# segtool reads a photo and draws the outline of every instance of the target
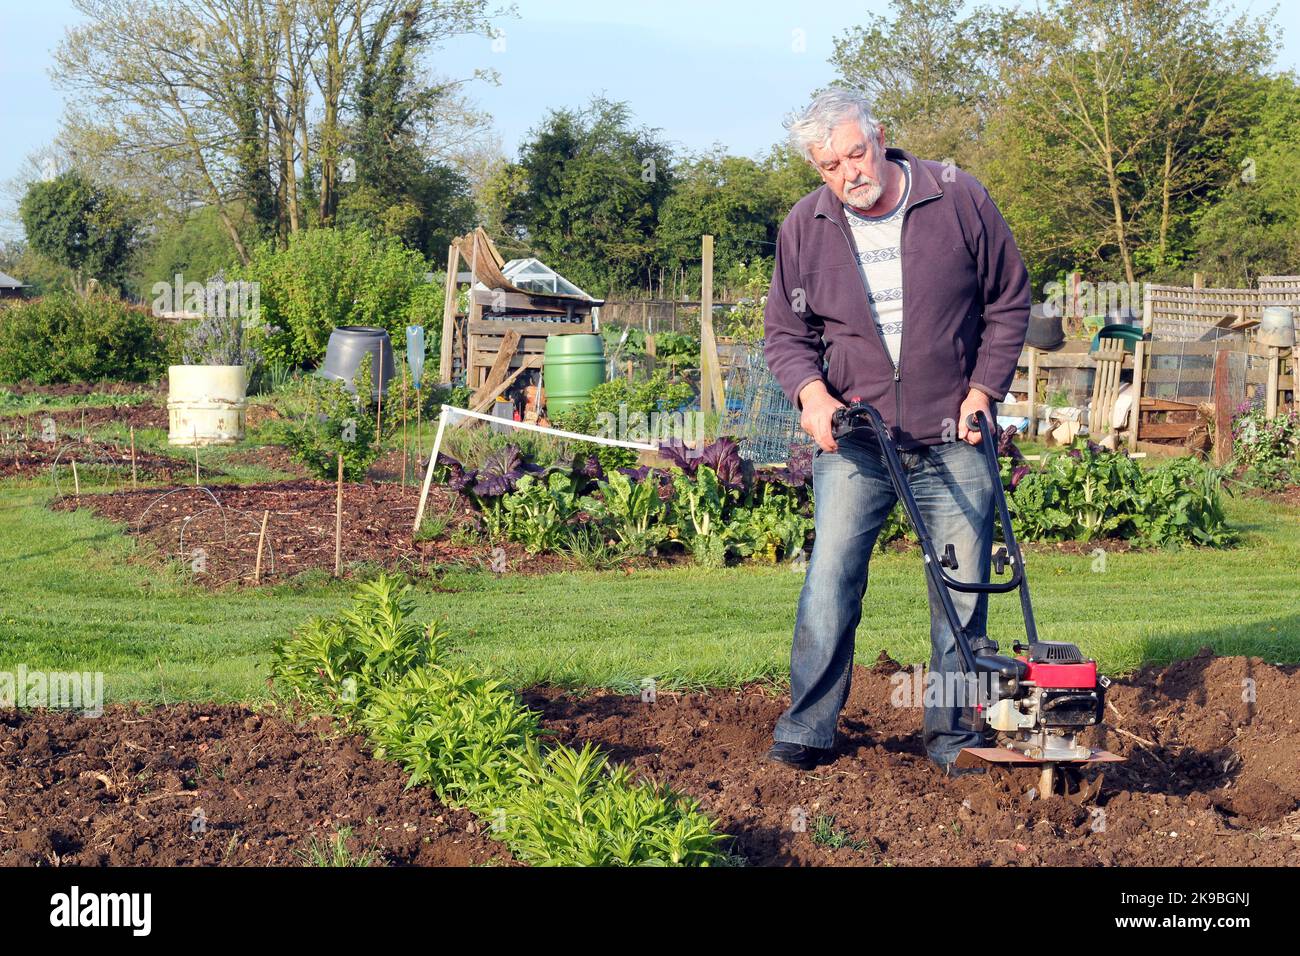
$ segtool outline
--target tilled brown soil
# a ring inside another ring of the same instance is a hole
[[[53,507],[62,511],[83,507],[126,526],[125,531],[152,544],[157,554],[191,564],[198,548],[203,548],[203,570],[194,579],[211,587],[253,583],[259,531],[264,511],[268,513],[261,582],[275,583],[309,570],[334,570],[336,487],[334,483],[302,479],[261,484],[130,490],[60,500]],[[553,552],[530,556],[518,542],[486,543],[471,532],[478,518],[462,497],[446,488],[432,486],[426,507],[425,530],[432,529],[434,520],[446,518],[445,528],[433,539],[413,540],[411,532],[420,488],[392,483],[344,483],[341,564],[365,563],[421,576],[459,565],[505,573],[539,574],[576,568],[574,560]],[[674,563],[675,557],[629,559],[624,570]]]
[[[31,440],[0,443],[0,477],[15,477],[27,479],[49,479],[53,483],[53,466],[58,463],[59,494],[71,494],[74,484],[71,468],[75,459],[82,478],[108,480],[129,485],[131,478],[131,462],[130,449],[116,444],[81,440],[50,443]],[[136,449],[136,471],[138,480],[155,482],[175,480],[193,474],[192,464],[180,459]],[[207,469],[205,474],[212,475],[213,469]]]
[[[354,861],[368,856],[375,865],[468,865],[511,862],[507,850],[486,836],[471,814],[443,807],[426,787],[405,790],[405,775],[397,765],[369,757],[359,737],[337,735],[328,720],[300,724],[233,706],[180,705],[153,710],[110,707],[98,718],[51,711],[0,712],[0,865],[305,865],[313,847],[327,847],[347,827],[353,832],[345,841]]]
[[[1026,795],[1038,776],[1027,769],[945,779],[931,767],[920,740],[921,711],[890,706],[895,664],[886,660],[869,669],[856,668],[834,761],[807,773],[762,762],[775,721],[789,701],[757,688],[707,694],[658,694],[654,703],[603,692],[579,699],[543,688],[525,694],[527,703],[545,712],[545,724],[568,743],[592,741],[646,774],[696,797],[735,839],[735,851],[754,865],[1300,865],[1300,671],[1255,659],[1199,656],[1164,669],[1151,667],[1110,687],[1109,727],[1098,728],[1093,743],[1129,759],[1108,767],[1095,794],[1098,769],[1085,772],[1083,790],[1038,801]],[[1242,700],[1247,687],[1253,688],[1254,704]]]
[[[253,581],[262,516],[267,512],[267,529],[263,552],[261,583],[277,582],[311,569],[334,570],[336,485],[326,482],[302,479],[264,484],[124,491],[60,501],[56,509],[87,507],[102,516],[126,524],[126,532],[147,541],[160,554],[192,565],[201,548],[204,561],[194,580],[214,587]],[[430,563],[445,562],[483,552],[481,545],[460,547],[447,541],[413,541],[411,533],[419,490],[390,484],[344,483],[341,564],[368,562],[417,574],[428,571]],[[458,496],[433,488],[428,506],[431,514],[444,512]],[[519,555],[506,550],[506,564],[519,563]],[[451,526],[469,521],[469,516],[457,514]]]
[[[168,427],[168,411],[166,407],[152,404],[134,404],[117,406],[98,406],[45,411],[6,414],[0,417],[0,428],[12,431],[25,428],[34,438],[40,434],[46,417],[55,421],[57,433],[63,435],[71,431],[91,430],[109,424],[119,424],[125,428],[133,426],[137,429]]]
[[[534,687],[522,696],[565,743],[593,742],[619,761],[698,799],[750,865],[1300,865],[1300,739],[1293,707],[1300,691],[1300,668],[1274,666],[1255,658],[1217,658],[1205,653],[1165,668],[1150,667],[1110,687],[1110,723],[1091,741],[1129,759],[1085,774],[1081,789],[1041,801],[1029,797],[1037,774],[1021,769],[945,780],[931,768],[920,744],[920,711],[890,706],[898,666],[885,657],[873,668],[857,668],[833,762],[806,773],[762,762],[773,724],[787,701],[759,687],[691,694],[659,693],[655,702],[604,692],[580,696]],[[46,711],[0,713],[0,865],[302,864],[312,849],[350,827],[349,851],[389,864],[452,865],[511,862],[469,814],[441,806],[425,787],[405,791],[398,766],[370,758],[360,737],[337,736],[328,720],[300,723],[234,706],[179,705],[151,710],[111,707],[99,719]]]

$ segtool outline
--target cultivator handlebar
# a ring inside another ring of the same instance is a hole
[[[1046,797],[1054,789],[1056,764],[1103,762],[1121,759],[1102,751],[1094,751],[1076,741],[1079,733],[1103,720],[1106,677],[1098,675],[1095,661],[1086,659],[1073,644],[1038,640],[1021,548],[1015,536],[998,464],[996,430],[982,410],[968,416],[967,427],[978,430],[1005,542],[991,558],[998,575],[1010,567],[1010,579],[1001,582],[959,581],[946,572],[959,569],[953,544],[945,541],[942,553],[937,550],[910,487],[893,435],[875,408],[856,399],[848,406],[835,410],[831,432],[837,440],[867,428],[880,448],[892,485],[920,542],[927,576],[953,632],[966,672],[983,678],[980,692],[988,695],[975,704],[966,704],[967,725],[980,732],[995,731],[997,747],[968,748],[961,753],[963,765],[973,760],[1037,765],[1041,770],[1039,792]],[[1005,593],[1018,589],[1027,641],[1012,644],[1016,657],[999,655],[999,645],[986,634],[969,634],[953,603],[951,591],[986,594]]]
[[[990,670],[1011,676],[1023,670],[1014,659],[997,656],[998,646],[985,635],[969,635],[952,603],[950,590],[968,593],[1005,593],[1019,589],[1028,647],[1038,644],[1038,639],[1021,549],[1015,537],[998,465],[996,439],[987,417],[981,410],[968,417],[968,427],[978,428],[982,437],[980,444],[990,477],[1003,532],[1004,545],[992,559],[998,573],[1009,566],[1012,576],[1005,582],[959,581],[944,569],[958,570],[953,545],[945,542],[941,554],[928,531],[908,482],[893,436],[876,409],[868,403],[856,401],[834,413],[831,430],[837,440],[862,429],[870,429],[882,452],[893,487],[918,537],[923,553],[926,572],[940,598],[944,612],[955,635],[966,669],[975,672]]]

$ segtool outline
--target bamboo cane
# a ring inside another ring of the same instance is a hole
[[[336,506],[335,553],[334,576],[339,578],[341,570],[341,536],[344,464],[343,454],[341,450],[338,454]]]
[[[260,585],[260,578],[262,563],[263,545],[266,533],[269,514],[269,509],[265,509],[259,534],[255,565],[254,581],[255,585]]]
[[[382,445],[382,428],[381,423],[383,391],[383,379],[382,346],[380,352],[379,374],[378,376],[379,386],[377,401],[375,447],[378,452]]]
[[[406,486],[408,451],[407,426],[407,365],[403,361],[402,368],[402,460],[401,482],[402,488]]]

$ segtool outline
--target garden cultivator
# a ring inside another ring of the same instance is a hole
[[[942,554],[930,536],[909,485],[892,435],[873,406],[856,401],[834,412],[833,435],[838,439],[860,429],[870,429],[882,451],[892,483],[920,542],[926,572],[939,598],[956,639],[966,673],[975,675],[979,698],[965,707],[965,724],[989,737],[991,746],[963,749],[957,760],[957,766],[974,766],[984,762],[1032,766],[1040,770],[1038,793],[1044,798],[1053,792],[1058,764],[1079,765],[1123,760],[1112,753],[1090,749],[1078,739],[1082,732],[1103,719],[1105,689],[1110,682],[1074,644],[1038,640],[1020,546],[1014,534],[999,470],[996,439],[983,411],[970,416],[967,426],[979,429],[983,451],[990,473],[1005,543],[991,557],[996,574],[1012,573],[1008,581],[983,583],[959,582],[946,572],[958,569],[953,546],[945,543]],[[1019,589],[1027,643],[1013,643],[1014,657],[999,654],[999,644],[984,634],[970,634],[960,621],[949,590],[970,593],[1004,593]]]

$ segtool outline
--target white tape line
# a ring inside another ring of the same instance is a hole
[[[420,527],[436,461],[448,417],[445,413],[447,406],[442,406],[444,413],[440,415],[435,440],[423,482],[412,533],[414,537]]]
[[[432,477],[444,432],[447,423],[453,415],[469,417],[531,431],[600,444],[641,450],[658,451],[657,445],[611,439],[571,432],[502,418],[455,407],[443,404],[441,408],[438,428],[423,482],[412,534],[418,532],[432,481]]]
[[[606,438],[561,430],[529,423],[505,419],[485,413],[480,413],[445,405],[441,409],[446,413],[475,418],[492,423],[501,424],[511,427],[583,441],[632,449],[656,451],[659,446],[655,444],[640,443]]]

